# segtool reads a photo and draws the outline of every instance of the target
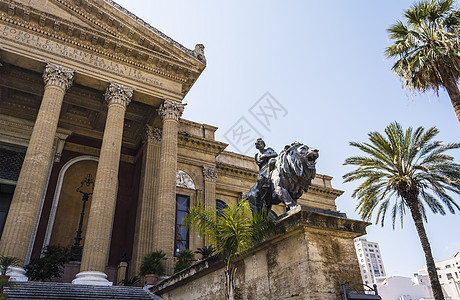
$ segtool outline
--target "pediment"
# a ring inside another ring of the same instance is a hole
[[[74,45],[77,44],[86,49],[91,49],[97,53],[103,53],[112,58],[146,69],[146,70],[179,82],[183,85],[185,95],[206,66],[203,48],[198,46],[195,50],[188,49],[137,17],[111,0],[37,0],[33,1],[19,0],[0,0],[1,12],[10,18],[16,23],[21,22],[26,26],[32,25],[52,36]]]

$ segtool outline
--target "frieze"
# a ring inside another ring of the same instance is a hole
[[[13,28],[6,25],[0,25],[0,36],[28,46],[55,54],[95,67],[120,75],[133,79],[138,80],[153,86],[159,87],[163,87],[163,83],[157,77],[126,65],[112,61],[102,57],[75,48],[37,35]]]

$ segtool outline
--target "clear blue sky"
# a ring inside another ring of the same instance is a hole
[[[342,165],[345,158],[359,153],[347,145],[349,141],[364,142],[369,131],[380,131],[395,119],[404,126],[437,126],[440,131],[439,139],[448,142],[460,142],[460,127],[447,94],[441,90],[439,98],[434,94],[412,95],[402,89],[400,80],[390,70],[392,63],[384,58],[384,49],[390,44],[385,29],[402,16],[403,11],[414,2],[403,0],[379,1],[359,0],[345,1],[179,1],[117,0],[118,3],[178,42],[191,49],[198,43],[204,44],[208,65],[201,76],[184,100],[188,104],[183,117],[190,120],[218,126],[217,139],[229,143],[229,137],[224,135],[242,117],[265,138],[268,145],[279,151],[287,144],[297,140],[319,149],[320,157],[317,166],[318,173],[334,176],[333,186],[346,192],[337,200],[338,209],[354,219],[360,219],[355,210],[356,202],[350,195],[357,184],[342,184],[342,176],[352,169]],[[379,243],[387,274],[410,276],[425,264],[424,256],[412,221],[407,214],[404,228],[393,230],[389,222],[383,227],[375,225],[368,227],[368,239]],[[460,214],[442,216],[430,214],[426,227],[435,261],[451,258],[460,248]],[[265,129],[248,111],[267,91],[287,110],[287,115],[279,114]],[[229,146],[227,150],[253,155],[256,151]],[[450,153],[459,161],[460,155],[458,151]]]

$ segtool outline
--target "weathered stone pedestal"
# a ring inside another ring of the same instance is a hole
[[[337,300],[342,299],[340,282],[347,281],[360,282],[361,278],[358,261],[355,253],[353,239],[366,233],[365,229],[370,223],[348,219],[342,214],[335,212],[316,209],[305,208],[284,218],[280,221],[287,229],[286,233],[269,239],[252,249],[237,262],[236,283],[236,299],[298,299],[321,300],[328,299]],[[224,266],[222,261],[211,258],[181,272],[153,287],[151,291],[165,299],[224,299]]]

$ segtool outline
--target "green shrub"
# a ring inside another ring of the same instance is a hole
[[[140,274],[143,276],[150,274],[163,275],[165,271],[164,267],[162,263],[163,260],[166,260],[165,255],[166,255],[163,251],[159,250],[146,254],[144,257],[140,267]]]
[[[201,247],[203,248],[199,248],[193,253],[200,254],[201,254],[203,259],[204,259],[213,255],[214,251],[215,251],[212,245],[208,245],[210,246]]]
[[[121,280],[119,284],[123,286],[136,286],[140,285],[140,280],[139,276],[134,276],[127,279]]]
[[[178,253],[177,260],[175,264],[174,271],[174,273],[177,273],[189,267],[193,264],[195,260],[194,253],[190,250],[180,250]]]
[[[61,278],[64,264],[68,262],[70,257],[70,252],[69,248],[64,247],[56,245],[49,245],[44,248],[42,253],[42,257],[36,258],[31,259],[29,264],[25,266],[26,275],[30,280],[41,281],[48,281],[54,278]]]
[[[17,258],[18,257],[5,256],[1,255],[0,258],[0,274],[2,275],[6,275],[6,271],[7,273],[9,267],[12,267],[17,266],[21,263],[21,259]]]

